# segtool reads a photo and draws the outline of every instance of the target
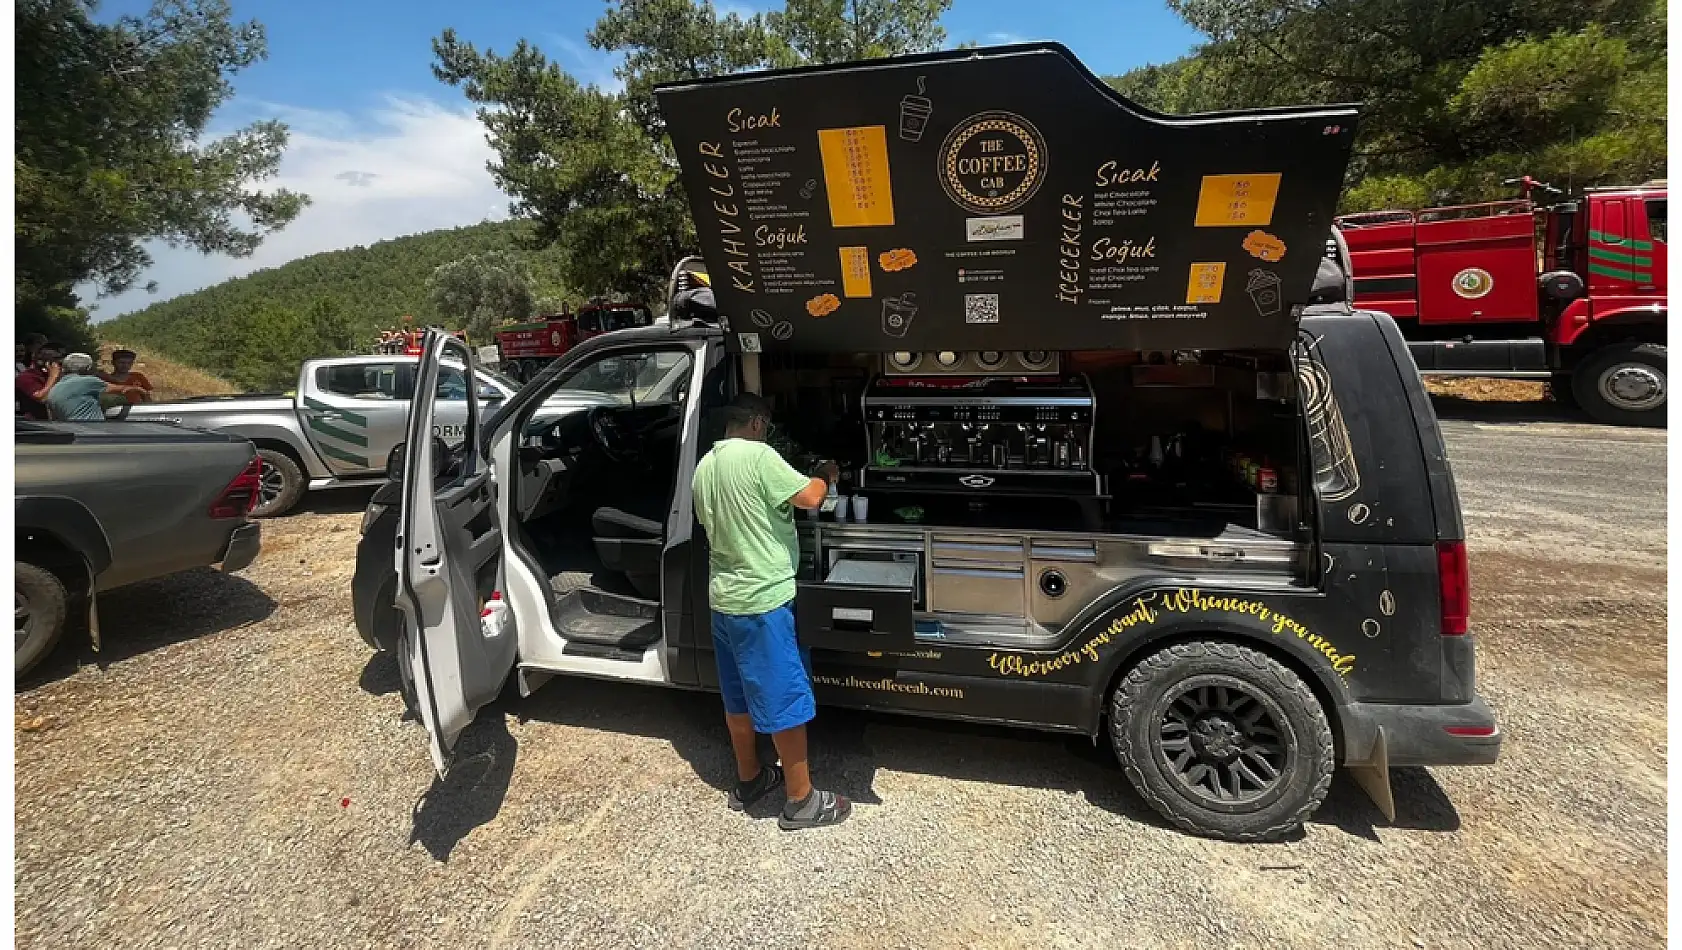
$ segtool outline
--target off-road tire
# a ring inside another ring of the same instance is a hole
[[[1663,427],[1667,426],[1668,386],[1666,346],[1660,344],[1627,342],[1606,347],[1593,353],[1576,366],[1573,372],[1572,388],[1578,403],[1591,418],[1604,424],[1647,427]],[[1634,409],[1611,402],[1601,390],[1601,377],[1610,369],[1621,364],[1652,368],[1664,382],[1663,401],[1650,409]]]
[[[1181,830],[1204,836],[1239,842],[1273,841],[1299,828],[1326,798],[1336,763],[1332,727],[1317,697],[1297,674],[1262,652],[1227,641],[1190,641],[1169,646],[1142,659],[1127,672],[1111,697],[1110,730],[1113,748],[1135,790],[1161,815]],[[1223,811],[1206,807],[1169,772],[1173,767],[1161,746],[1160,731],[1170,703],[1183,685],[1193,681],[1237,683],[1262,706],[1272,705],[1280,739],[1288,752],[1272,795],[1249,810]]]
[[[259,448],[257,453],[266,472],[271,469],[280,475],[282,486],[280,492],[267,501],[261,501],[251,513],[252,518],[263,518],[276,517],[290,511],[298,503],[304,492],[306,485],[304,476],[297,462],[280,450],[268,448]]]
[[[27,616],[22,633],[14,645],[15,678],[21,679],[50,654],[61,639],[66,625],[69,599],[63,583],[52,573],[36,565],[15,561],[15,610],[27,609]]]

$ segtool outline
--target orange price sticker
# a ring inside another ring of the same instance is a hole
[[[1186,304],[1212,304],[1221,302],[1226,262],[1199,262],[1191,264],[1188,285]]]
[[[833,227],[892,226],[895,222],[889,169],[885,126],[862,127],[820,130],[818,134]]]
[[[1203,176],[1195,223],[1196,227],[1251,226],[1262,226],[1270,223],[1282,175],[1278,173],[1256,173],[1237,175],[1213,175]]]
[[[850,298],[859,297],[867,298],[872,295],[869,248],[860,246],[844,246],[839,249],[842,272],[843,295]]]

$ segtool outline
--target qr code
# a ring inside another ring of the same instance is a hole
[[[999,294],[966,294],[964,306],[965,322],[970,324],[999,323]]]

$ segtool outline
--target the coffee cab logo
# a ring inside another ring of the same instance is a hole
[[[1453,277],[1452,285],[1455,293],[1463,298],[1470,299],[1482,298],[1493,290],[1493,276],[1483,268],[1471,267],[1462,270]]]
[[[949,197],[962,208],[980,215],[1005,214],[1020,207],[1031,199],[1045,178],[1048,158],[1044,141],[1037,129],[1024,118],[1007,112],[991,111],[974,115],[960,122],[945,139],[940,150],[941,182]]]

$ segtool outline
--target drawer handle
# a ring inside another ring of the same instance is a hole
[[[995,579],[1007,579],[1020,580],[1024,575],[1023,569],[1006,567],[996,568],[972,564],[960,566],[948,566],[937,564],[933,572],[938,576],[965,576]]]
[[[861,632],[870,632],[873,628],[873,610],[868,608],[834,607],[831,612],[831,624],[833,629],[837,630]]]

